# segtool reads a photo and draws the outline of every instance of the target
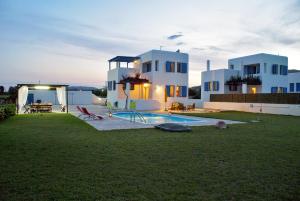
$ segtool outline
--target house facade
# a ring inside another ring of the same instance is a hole
[[[129,103],[134,102],[137,110],[160,110],[166,108],[173,102],[177,102],[186,103],[188,98],[188,88],[189,56],[185,53],[156,50],[152,50],[140,55],[132,57],[124,56],[118,56],[109,60],[109,69],[107,73],[107,84],[108,90],[107,97],[107,101],[114,106],[121,109],[128,108]]]
[[[201,91],[201,96],[203,101],[209,101],[210,94],[228,94],[251,93],[283,93],[296,92],[297,84],[298,82],[299,89],[298,93],[300,93],[300,73],[289,73],[288,68],[288,58],[284,56],[273,55],[262,53],[253,55],[230,59],[228,61],[228,68],[226,69],[210,70],[210,66],[208,66],[206,71],[202,72],[202,80],[201,84],[203,87]],[[292,92],[291,89],[295,89]]]

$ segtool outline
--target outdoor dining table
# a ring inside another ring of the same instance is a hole
[[[36,112],[52,112],[52,104],[50,103],[33,103],[35,104],[30,104],[29,107],[30,107],[30,111],[31,113]]]

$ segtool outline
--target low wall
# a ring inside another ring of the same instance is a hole
[[[277,104],[257,103],[242,103],[222,102],[204,102],[203,105],[204,108],[209,109],[230,110],[240,111],[258,113],[278,114],[300,116],[300,105],[288,104]]]

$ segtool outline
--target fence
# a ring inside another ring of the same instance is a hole
[[[246,103],[262,103],[283,104],[300,104],[300,93],[272,93],[270,94],[211,94],[210,97],[210,101],[213,102],[227,102]]]

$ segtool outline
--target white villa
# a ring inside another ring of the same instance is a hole
[[[172,102],[180,102],[186,104],[188,103],[188,75],[189,69],[188,65],[189,61],[189,56],[185,53],[156,50],[152,50],[134,57],[124,56],[117,56],[109,60],[109,69],[107,75],[107,87],[108,85],[107,101],[115,107],[124,109],[126,104],[126,94],[128,95],[127,106],[129,105],[129,102],[134,102],[137,110],[161,110],[167,107],[169,107]],[[129,77],[135,82],[128,83],[125,81]],[[137,79],[133,80],[135,76]]]
[[[210,70],[210,62],[207,63],[207,70],[202,73],[202,80],[201,84],[202,88],[201,93],[201,98],[204,102],[210,100],[210,94],[221,94],[252,93],[300,93],[300,72],[293,73],[289,73],[288,68],[288,57],[261,53],[253,55],[236,58],[228,60],[228,68],[224,69]],[[241,79],[240,84],[235,84]]]

